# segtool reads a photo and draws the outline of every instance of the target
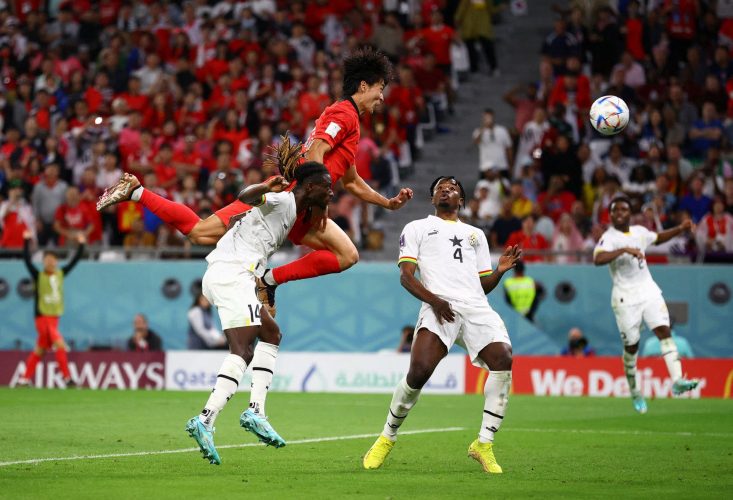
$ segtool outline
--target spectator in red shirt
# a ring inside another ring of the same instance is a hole
[[[143,127],[149,130],[155,135],[160,134],[166,121],[173,119],[174,114],[166,93],[160,92],[155,94],[152,100],[151,106],[146,109],[143,118]]]
[[[55,214],[54,229],[59,236],[59,245],[64,246],[67,242],[73,242],[79,233],[88,238],[89,234],[93,231],[94,225],[87,212],[81,205],[81,199],[79,189],[74,186],[70,186],[66,192],[66,202],[58,207]]]
[[[507,246],[519,245],[523,252],[523,260],[526,262],[540,262],[544,260],[544,257],[540,255],[531,255],[531,252],[537,250],[541,251],[549,249],[549,245],[546,239],[540,234],[535,231],[535,219],[533,215],[528,215],[522,219],[522,229],[511,234],[506,243]]]
[[[447,75],[451,75],[451,61],[450,50],[451,44],[460,40],[455,30],[444,24],[442,12],[436,10],[431,15],[431,24],[428,28],[424,28],[420,34],[425,52],[434,54],[439,68]]]
[[[128,109],[132,111],[138,111],[142,113],[147,109],[149,100],[147,95],[141,93],[141,81],[139,77],[135,75],[129,76],[127,92],[118,95],[127,102]]]
[[[639,16],[639,2],[636,0],[630,0],[627,11],[627,18],[621,32],[626,36],[626,50],[638,61],[645,59],[644,40],[644,28],[642,19]]]
[[[307,90],[301,94],[298,100],[298,108],[304,122],[309,123],[317,118],[329,104],[330,99],[328,95],[320,91],[320,87],[321,83],[319,78],[312,74],[307,81]]]
[[[103,228],[101,214],[96,209],[96,201],[103,191],[97,185],[96,168],[88,167],[82,173],[79,187],[80,195],[80,205],[86,213],[88,218],[93,223],[93,228],[86,241],[91,244],[101,241]],[[105,161],[106,161],[109,154],[105,154]]]
[[[169,192],[174,191],[178,183],[178,172],[176,168],[173,164],[173,154],[171,145],[164,143],[161,146],[155,158],[155,161],[153,169],[157,179],[157,184],[160,188]]]
[[[19,179],[11,179],[8,184],[8,199],[0,204],[0,231],[3,233],[0,237],[0,248],[19,249],[23,248],[23,233],[26,231],[33,231],[35,228],[35,217],[32,207],[24,197],[23,182]]]
[[[439,121],[442,117],[441,114],[447,112],[449,105],[453,98],[448,78],[444,72],[436,66],[436,56],[432,53],[427,53],[424,58],[422,67],[415,69],[415,79],[418,85],[423,91],[427,100],[434,105],[439,116]]]
[[[553,175],[550,179],[547,190],[540,193],[537,200],[542,210],[543,214],[548,216],[553,219],[553,222],[557,222],[563,213],[570,213],[574,202],[576,201],[576,197],[569,191],[565,189],[565,183],[563,179],[560,175]]]

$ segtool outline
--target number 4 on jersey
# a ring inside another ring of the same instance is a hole
[[[454,253],[453,256],[453,257],[455,260],[459,260],[462,264],[463,263],[462,250],[461,248],[457,248]]]

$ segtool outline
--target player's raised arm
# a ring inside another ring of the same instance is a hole
[[[657,233],[657,238],[653,245],[658,245],[662,244],[679,235],[686,232],[690,232],[695,230],[695,226],[689,219],[685,219],[680,225],[662,232]]]
[[[24,263],[28,271],[31,275],[34,280],[36,280],[38,276],[38,270],[32,262],[30,248],[31,241],[33,234],[29,229],[23,232],[24,247],[23,245],[23,255]]]
[[[320,163],[324,163],[324,156],[333,149],[331,145],[324,139],[316,138],[310,146],[305,154],[305,159],[308,161],[315,161]]]
[[[377,205],[392,210],[398,209],[405,205],[413,196],[413,191],[408,188],[402,188],[395,197],[388,199],[377,192],[362,179],[358,174],[355,165],[352,165],[346,172],[343,178],[343,184],[345,189],[358,198],[372,204]]]
[[[415,272],[417,267],[416,263],[404,261],[400,263],[400,283],[408,292],[418,299],[430,305],[435,312],[436,316],[441,324],[445,321],[452,322],[455,320],[455,314],[452,310],[449,303],[431,292],[415,277]]]
[[[496,270],[484,276],[480,276],[481,285],[485,294],[490,293],[499,283],[504,273],[514,268],[516,264],[521,258],[522,252],[518,245],[514,245],[506,248],[504,253],[500,256],[498,265]]]
[[[261,183],[249,186],[241,191],[238,197],[239,201],[254,206],[262,205],[264,195],[270,192],[282,192],[289,184],[284,177],[277,175]]]

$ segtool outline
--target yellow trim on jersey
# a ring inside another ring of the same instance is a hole
[[[479,277],[483,277],[488,276],[493,273],[493,270],[487,270],[483,271],[480,271],[479,273]]]
[[[404,256],[406,257],[401,257],[398,261],[398,265],[404,262],[407,262],[417,264],[417,259],[412,257]]]
[[[593,254],[593,256],[595,256],[599,253],[605,251],[607,251],[601,248],[595,248]]]
[[[259,203],[251,205],[253,207],[258,207],[264,205],[266,201],[266,198],[264,194],[263,194]]]

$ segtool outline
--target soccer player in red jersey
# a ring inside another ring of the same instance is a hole
[[[341,179],[346,190],[362,200],[392,210],[401,208],[413,195],[411,189],[403,188],[395,197],[388,199],[375,191],[358,175],[355,164],[355,155],[360,135],[359,116],[364,113],[372,113],[378,105],[384,101],[383,90],[391,77],[392,67],[386,56],[370,49],[361,49],[344,60],[343,93],[348,97],[326,108],[316,122],[315,127],[305,144],[305,160],[325,163],[334,183]],[[267,271],[259,283],[261,298],[266,305],[274,307],[274,287],[287,282],[340,272],[354,265],[358,260],[358,251],[346,233],[324,214],[313,214],[307,221],[299,218],[288,236],[291,242],[312,247],[314,251],[289,264]],[[225,234],[231,217],[249,210],[249,206],[237,200],[203,221],[189,208],[161,197],[143,188],[134,176],[126,175],[101,196],[97,206],[99,210],[116,203],[130,199],[142,204],[166,222],[182,232],[196,245],[213,245]]]
[[[76,385],[69,372],[67,353],[68,348],[58,328],[59,320],[64,311],[64,279],[76,265],[83,254],[86,238],[83,232],[76,232],[76,240],[79,244],[70,262],[59,269],[56,255],[49,251],[43,253],[43,269],[39,271],[31,262],[30,247],[31,231],[27,230],[23,233],[24,247],[23,255],[25,264],[34,282],[35,288],[34,306],[35,312],[35,323],[38,335],[37,341],[34,350],[28,357],[26,361],[26,370],[23,376],[18,380],[18,386],[31,386],[37,365],[47,351],[53,350],[66,387],[72,387]]]

